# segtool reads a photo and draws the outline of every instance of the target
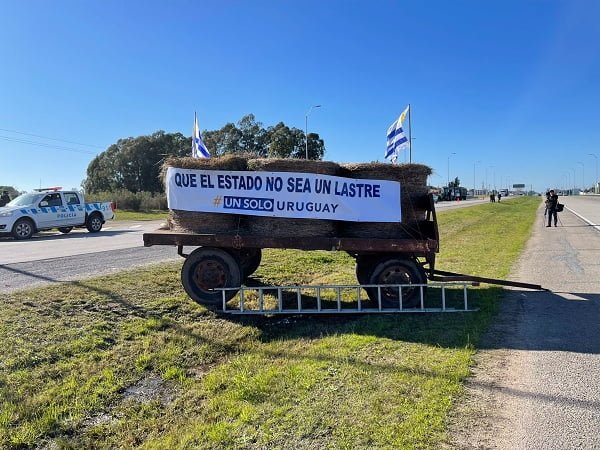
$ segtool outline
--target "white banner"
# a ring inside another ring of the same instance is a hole
[[[229,171],[198,170],[169,167],[166,179],[168,208],[178,210],[276,217],[321,219],[362,222],[401,222],[400,191],[400,183],[395,181],[355,179],[309,173]]]

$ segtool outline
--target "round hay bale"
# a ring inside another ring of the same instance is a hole
[[[370,222],[338,222],[338,229],[340,236],[349,237],[374,238],[413,238],[418,236],[418,222],[425,219],[426,209],[427,204],[424,200],[428,192],[427,183],[427,178],[432,172],[428,166],[417,164],[356,163],[341,164],[340,174],[348,178],[365,179],[374,179],[396,181],[401,183],[401,205],[402,223]]]
[[[327,161],[311,160],[287,158],[286,159],[264,158],[256,158],[248,160],[248,170],[255,171],[284,172],[288,172],[311,173],[327,175],[338,175],[340,168],[339,164]]]
[[[166,159],[161,168],[159,176],[163,183],[165,179],[168,167],[173,167],[185,169],[212,170],[246,171],[248,169],[247,164],[249,159],[253,157],[251,154],[229,154],[223,156],[206,159],[187,157],[180,157],[182,158],[172,157]]]
[[[326,237],[336,236],[336,226],[335,221],[319,219],[302,219],[270,217],[255,216],[247,221],[249,233],[277,237],[309,237],[313,236]],[[285,172],[311,173],[325,175],[337,175],[339,171],[339,165],[333,162],[297,159],[277,159],[257,158],[248,161],[248,169],[252,171]]]
[[[203,234],[212,234],[237,232],[240,227],[240,220],[238,215],[177,210],[170,210],[169,223],[171,230],[179,232],[189,232]],[[212,170],[243,171],[247,171],[247,161],[254,155],[244,154],[230,154],[222,156],[206,159],[199,159],[190,157],[176,158],[170,158],[166,160],[161,169],[161,178],[164,184],[166,172],[169,167],[175,167],[185,169]]]
[[[240,232],[243,225],[241,219],[238,215],[200,212],[194,212],[178,210],[170,210],[170,213],[168,222],[172,231],[180,232],[204,234],[230,234]]]
[[[398,181],[402,183],[409,183],[421,185],[426,185],[428,176],[432,174],[432,170],[427,166],[419,164],[400,164],[378,163],[347,163],[340,166],[340,175],[349,178],[390,180],[391,181]]]

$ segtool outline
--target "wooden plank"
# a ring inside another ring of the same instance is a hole
[[[438,242],[431,239],[418,240],[410,239],[380,239],[325,237],[313,237],[307,238],[285,237],[246,236],[226,234],[209,234],[177,233],[166,230],[143,234],[144,246],[162,245],[205,246],[228,248],[283,248],[307,250],[337,250],[353,252],[407,252],[423,254],[438,251]]]

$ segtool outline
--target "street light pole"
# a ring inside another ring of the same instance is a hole
[[[495,184],[495,166],[491,165],[493,166],[489,166],[489,168],[494,170],[493,174],[494,182],[494,186]],[[487,169],[486,171],[486,185],[487,183]],[[489,191],[489,185],[487,190]],[[494,188],[495,190],[495,185]]]
[[[476,193],[476,173],[475,169],[476,165],[477,164],[482,162],[479,160],[475,162],[474,163],[473,168],[474,166],[473,173],[473,197],[475,197]]]
[[[305,154],[307,161],[308,159],[308,117],[310,114],[313,108],[319,108],[322,106],[320,105],[314,105],[309,108],[309,109],[305,116]]]
[[[582,191],[585,191],[585,186],[584,169],[584,163],[580,161],[576,162],[582,166]]]
[[[589,153],[588,155],[593,156],[595,159],[596,167],[595,165],[596,170],[596,174],[594,188],[594,193],[599,193],[598,188],[598,157],[597,155],[593,153]]]

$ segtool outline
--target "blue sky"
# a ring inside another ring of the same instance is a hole
[[[0,185],[12,185],[23,190],[44,186],[79,187],[92,158],[120,138],[149,134],[159,129],[191,135],[193,113],[197,110],[201,129],[217,129],[252,112],[266,127],[281,121],[304,130],[306,113],[311,105],[323,105],[309,115],[309,131],[318,132],[326,143],[326,159],[341,162],[383,161],[386,130],[409,102],[412,106],[413,160],[433,167],[430,184],[441,185],[458,175],[463,186],[523,183],[539,191],[551,187],[592,185],[596,177],[596,160],[590,153],[600,156],[600,1],[316,1],[39,1],[0,0]]]

